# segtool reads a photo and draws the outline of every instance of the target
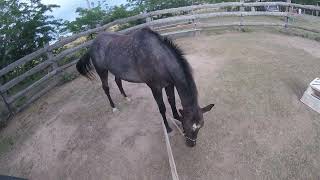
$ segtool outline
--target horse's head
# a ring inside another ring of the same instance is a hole
[[[210,104],[203,108],[198,107],[196,108],[189,109],[179,110],[182,117],[182,124],[185,135],[186,145],[190,147],[194,147],[196,145],[197,135],[201,127],[203,127],[204,123],[203,114],[211,110],[214,105],[215,104]]]

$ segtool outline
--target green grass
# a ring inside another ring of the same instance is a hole
[[[17,100],[16,99],[15,106],[16,107],[20,107],[26,103],[27,99],[28,98],[24,96],[22,97]]]
[[[253,32],[253,30],[247,27],[243,27],[239,30],[242,32]]]
[[[14,144],[14,138],[10,137],[4,137],[0,139],[0,156],[5,153],[9,151]]]
[[[63,84],[73,80],[78,76],[74,73],[64,72],[66,73],[63,73],[61,80],[62,82],[61,83]]]

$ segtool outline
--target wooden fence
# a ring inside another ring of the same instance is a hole
[[[60,48],[82,37],[108,30],[109,28],[121,25],[138,20],[142,20],[146,23],[144,23],[119,31],[123,33],[128,33],[134,30],[145,26],[149,26],[159,31],[173,26],[185,24],[185,29],[167,33],[163,35],[172,35],[190,32],[200,31],[202,28],[228,26],[282,26],[286,28],[298,28],[313,32],[320,33],[320,30],[309,28],[290,25],[287,19],[295,14],[292,13],[293,8],[299,8],[314,11],[318,13],[320,10],[319,6],[304,5],[282,2],[257,2],[253,3],[233,2],[227,2],[229,3],[206,4],[175,8],[162,10],[141,14],[127,18],[117,20],[99,27],[64,38],[57,42],[40,49],[20,59],[0,70],[0,77],[31,61],[42,56],[46,56],[47,60],[37,65],[21,75],[16,77],[0,86],[0,90],[1,96],[11,115],[18,112],[32,102],[51,89],[50,87],[44,88],[31,97],[28,96],[24,103],[18,108],[13,106],[14,102],[20,98],[25,96],[29,91],[55,77],[69,67],[74,65],[78,59],[76,59],[59,67],[58,63],[67,56],[71,56],[83,49],[89,47],[93,41],[91,40],[76,46],[65,50],[54,56],[52,52],[58,48]],[[241,20],[239,22],[225,23],[195,23],[199,20],[215,17],[238,17],[243,18],[247,16],[271,16],[282,17],[286,20],[281,23],[259,22],[251,22],[246,23]],[[40,79],[22,90],[9,97],[6,92],[30,76],[47,68],[50,67],[51,70]],[[253,7],[270,6],[276,6],[285,7],[286,11],[282,12],[255,11]],[[223,12],[210,12],[210,9],[219,9],[223,11],[230,7],[238,9],[237,11]],[[169,17],[160,19],[152,20],[162,15],[167,15],[170,14]],[[204,9],[209,11],[209,13],[197,13]],[[245,11],[244,7],[251,7],[251,11]]]

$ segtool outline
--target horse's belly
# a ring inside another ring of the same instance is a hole
[[[116,77],[129,82],[139,83],[143,83],[144,81],[142,80],[137,72],[133,70],[128,69],[128,70],[121,71],[121,72],[117,70],[113,69],[109,69],[112,74],[114,74],[115,77],[116,75]]]

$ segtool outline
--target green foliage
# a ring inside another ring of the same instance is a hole
[[[253,30],[247,27],[241,27],[240,31],[243,32],[253,32]]]
[[[101,21],[106,14],[106,12],[107,11],[103,10],[101,6],[97,6],[97,7],[90,9],[77,8],[76,12],[79,14],[79,17],[75,19],[77,20],[71,22],[67,21],[65,22],[66,28],[67,29],[63,29],[63,31],[68,30],[75,33],[83,31],[89,29],[95,28]]]
[[[78,8],[76,12],[80,15],[75,21],[70,22],[66,22],[64,31],[67,30],[71,32],[76,33],[93,28],[94,28],[98,25],[102,25],[111,22],[115,20],[132,16],[142,13],[152,11],[170,8],[173,8],[195,4],[210,3],[226,2],[231,1],[236,1],[234,0],[200,0],[196,1],[188,0],[128,0],[128,4],[119,6],[109,7],[104,4],[100,4],[96,7],[89,9]],[[119,27],[119,30],[143,23],[141,20],[139,21],[132,22],[123,25]],[[159,17],[161,18],[171,16],[170,15],[166,15]],[[105,5],[107,8],[102,7]]]
[[[63,31],[67,30],[71,32],[76,33],[90,29],[97,27],[97,25],[102,25],[113,21],[119,19],[129,17],[135,15],[139,13],[136,9],[132,10],[129,10],[127,5],[123,5],[106,8],[103,8],[101,4],[97,5],[99,6],[89,9],[77,8],[76,12],[80,15],[79,16],[76,20],[71,22],[67,21],[65,23],[65,27]]]
[[[16,107],[20,107],[26,103],[27,99],[28,98],[24,96],[22,97],[17,100],[16,99],[15,106]]]
[[[60,6],[54,5],[46,5],[42,4],[40,0],[31,0],[27,1],[17,0],[0,0],[0,68],[2,68],[24,56],[33,52],[42,47],[48,43],[56,37],[56,33],[58,28],[61,24],[61,20],[57,20],[50,16],[45,13],[51,10]],[[24,71],[24,69],[35,65],[39,60],[38,58],[22,67],[17,68],[15,71]],[[18,73],[13,71],[12,73],[2,77],[2,83],[6,82],[10,77]]]
[[[237,0],[128,0],[129,4],[135,9],[136,9],[141,12],[146,12],[164,9],[173,8],[184,6],[197,5],[197,4],[210,3],[230,2],[239,1]]]
[[[129,0],[132,6],[138,9],[142,12],[145,11],[147,12],[152,11],[164,9],[171,8],[179,7],[184,6],[192,5],[192,0]]]
[[[63,72],[62,79],[62,83],[61,81],[62,85],[64,83],[66,83],[73,80],[77,77],[77,74],[73,73],[71,73],[65,72],[64,74]]]
[[[11,137],[4,137],[0,139],[0,155],[8,151],[14,144],[14,139]]]
[[[302,4],[313,5],[317,5],[317,1],[319,4],[320,2],[319,0],[292,0],[292,3]]]
[[[30,76],[29,76],[19,83],[11,88],[7,92],[8,95],[13,95],[22,90],[26,88],[31,84],[37,81],[43,77],[43,76],[47,74],[50,68],[50,67],[46,68],[45,69],[38,72]]]
[[[71,62],[82,57],[87,51],[86,47],[85,49],[82,49],[78,51],[74,54],[73,55],[64,57],[63,59],[58,62],[58,65],[61,66]]]
[[[110,9],[106,16],[107,20],[107,22],[111,22],[117,19],[125,18],[128,17],[133,16],[139,14],[139,13],[140,12],[135,9],[128,10],[128,5],[122,5],[118,6],[115,6],[111,8]]]

